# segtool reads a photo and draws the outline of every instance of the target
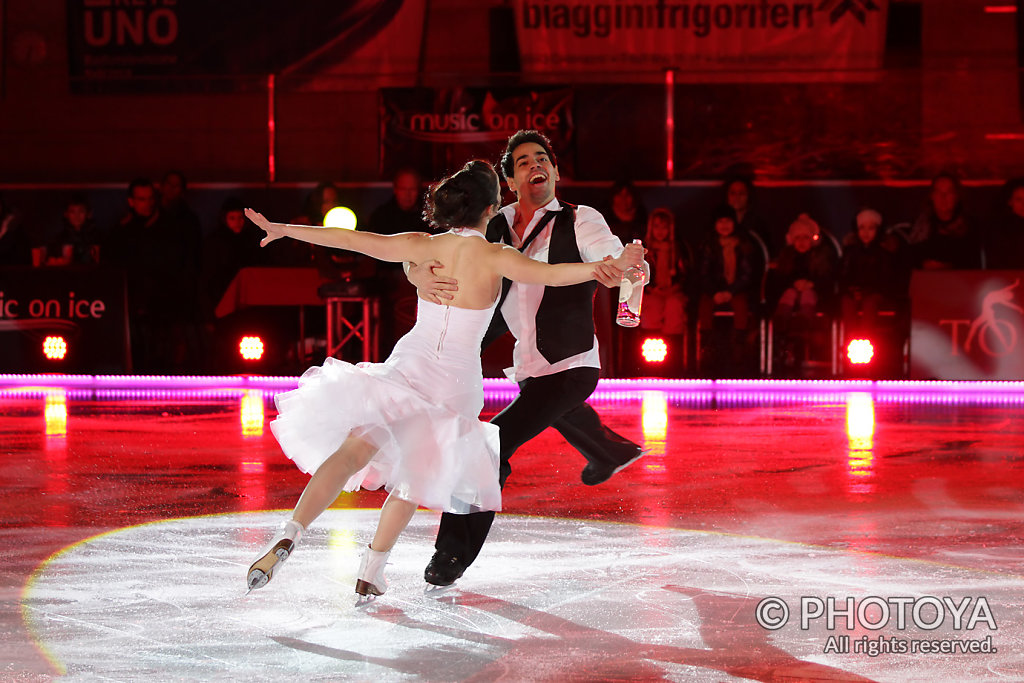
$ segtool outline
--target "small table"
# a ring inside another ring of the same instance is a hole
[[[302,362],[309,361],[305,351],[305,306],[324,304],[317,290],[327,281],[316,268],[288,267],[245,267],[238,272],[226,290],[215,310],[215,314],[219,319],[243,309],[255,306],[297,306],[299,310],[299,333],[298,356]]]

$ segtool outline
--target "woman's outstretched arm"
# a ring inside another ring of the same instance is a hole
[[[426,233],[402,233],[394,235],[382,235],[345,229],[295,225],[272,222],[256,211],[246,208],[245,215],[268,234],[259,243],[264,246],[280,238],[287,237],[312,244],[358,252],[382,261],[395,262],[411,261],[416,262],[426,261],[432,258],[430,254],[431,236]]]
[[[495,251],[494,256],[495,270],[505,278],[528,284],[540,284],[552,286],[571,285],[595,279],[595,263],[611,264],[620,271],[624,271],[633,265],[639,265],[643,263],[644,248],[637,244],[631,244],[626,246],[621,255],[610,261],[599,262],[550,264],[530,259],[512,247],[506,246]]]

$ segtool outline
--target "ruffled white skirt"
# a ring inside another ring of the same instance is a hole
[[[270,426],[284,452],[305,472],[312,474],[351,435],[371,443],[378,450],[369,463],[345,483],[344,490],[384,488],[394,495],[431,509],[462,514],[484,510],[501,510],[501,497],[498,482],[498,428],[478,419],[483,403],[480,343],[494,309],[475,310],[446,307],[419,300],[416,326],[397,345],[385,363],[353,365],[330,357],[322,366],[309,368],[300,379],[298,389],[276,396],[279,415]]]

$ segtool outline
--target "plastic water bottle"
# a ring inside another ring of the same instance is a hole
[[[619,301],[616,319],[617,324],[624,327],[637,327],[640,323],[640,318],[643,290],[647,278],[644,268],[633,265],[624,272],[620,285]],[[633,240],[633,244],[640,244],[641,240]]]

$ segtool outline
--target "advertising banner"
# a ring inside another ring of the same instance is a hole
[[[106,373],[125,372],[128,368],[126,298],[123,272],[116,270],[71,267],[55,269],[13,267],[0,269],[0,373],[28,371]],[[62,337],[65,346],[63,359],[47,360],[42,352],[46,337]]]
[[[912,319],[911,334],[911,379],[972,380],[1024,380],[1024,271],[998,271],[915,271],[911,283]]]
[[[297,4],[270,0],[153,0],[145,2],[124,2],[120,0],[67,0],[69,61],[73,87],[80,92],[106,92],[232,90],[262,81],[247,77],[294,74],[313,75],[342,67],[346,75],[417,72],[426,0],[305,0]]]
[[[567,88],[528,89],[524,88],[455,88],[451,89],[398,88],[381,90],[381,177],[390,178],[394,171],[404,166],[414,167],[427,178],[435,179],[460,167],[469,159],[480,158],[496,164],[509,136],[520,129],[537,129],[549,137],[557,154],[560,170],[571,175],[573,164],[573,91]]]
[[[516,18],[522,68],[527,73],[563,72],[624,73],[676,68],[682,72],[679,78],[684,81],[689,73],[739,72],[747,79],[772,78],[772,72],[793,72],[786,79],[810,78],[812,72],[878,69],[882,64],[888,0],[754,0],[748,3],[729,0],[616,0],[595,3],[588,0],[516,0]]]

